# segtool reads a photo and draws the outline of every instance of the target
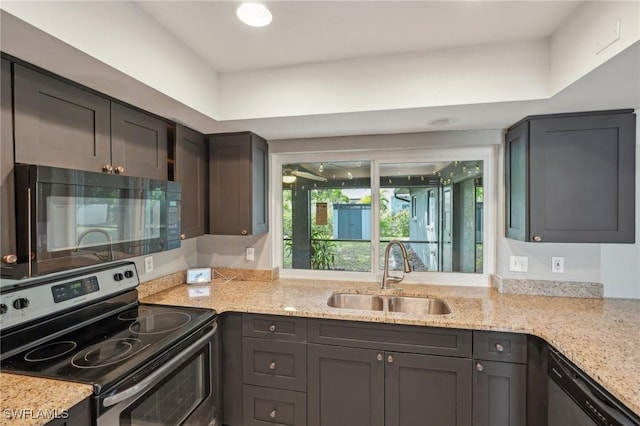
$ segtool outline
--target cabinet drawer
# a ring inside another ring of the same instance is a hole
[[[306,426],[306,393],[285,390],[266,388],[244,385],[243,407],[244,417],[243,425],[248,426],[282,425],[291,426]]]
[[[493,332],[475,331],[473,338],[473,357],[477,359],[518,363],[527,363],[527,342],[526,335],[509,333]]]
[[[306,343],[272,341],[261,339],[243,338],[243,371],[244,383],[249,384],[301,391],[306,391]]]
[[[243,336],[266,339],[305,342],[307,339],[306,318],[300,318],[264,315],[253,315],[245,314],[243,317]]]
[[[389,324],[377,324],[360,322],[327,320],[310,320],[308,324],[308,337],[310,342],[324,344],[423,354],[443,355],[459,357],[471,357],[472,351],[472,332],[468,330]]]

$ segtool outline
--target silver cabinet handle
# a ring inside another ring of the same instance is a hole
[[[123,174],[125,172],[125,168],[122,166],[118,166],[114,168],[114,172],[117,174]]]
[[[15,264],[17,261],[17,256],[14,254],[9,254],[2,256],[2,261],[7,264]]]
[[[274,360],[273,363],[272,361],[269,365],[269,369],[271,370],[275,370],[276,368],[276,364]]]
[[[477,371],[483,372],[484,368],[481,363],[477,362],[479,363],[476,363],[476,367]]]
[[[275,410],[274,408],[270,413],[270,415],[269,413],[270,418],[275,418],[277,414],[276,408]]]
[[[269,326],[269,331],[271,332],[275,332],[276,330],[276,328],[275,324],[273,324]]]
[[[180,238],[181,240],[185,240],[186,238],[186,234],[182,233],[184,234],[180,234]]]
[[[504,346],[499,343],[496,343],[495,346],[495,350],[496,348],[497,352],[503,352],[504,350]]]
[[[392,355],[388,355],[387,360],[388,363],[393,363],[393,359]]]
[[[538,235],[534,235],[532,239],[534,240],[532,241],[538,242],[542,241],[542,237]]]
[[[376,357],[376,358],[378,361],[382,361],[383,359],[383,355],[380,353],[378,353]]]
[[[102,171],[105,172],[109,173],[112,172],[113,168],[114,167],[110,164],[106,164],[102,166]]]

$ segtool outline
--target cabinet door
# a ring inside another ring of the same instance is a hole
[[[4,59],[1,61],[0,114],[0,201],[2,208],[0,215],[1,238],[0,242],[2,262],[3,266],[13,264],[13,260],[11,256],[16,255],[15,228],[15,195],[13,165],[14,161],[14,153],[11,102],[11,81],[10,62]]]
[[[382,352],[375,350],[308,344],[308,425],[313,426],[384,426],[384,366]]]
[[[528,225],[528,218],[529,200],[528,196],[529,180],[528,165],[527,161],[528,157],[528,145],[529,123],[525,122],[507,132],[505,139],[505,225],[506,237],[519,240],[526,240],[529,234]]]
[[[111,124],[112,164],[114,172],[129,175],[163,180],[167,180],[168,173],[167,152],[168,127],[166,122],[143,112],[112,102],[111,107]]]
[[[65,412],[60,411],[60,417],[50,421],[45,426],[84,426],[92,424],[89,397],[75,405]]]
[[[505,363],[489,361],[476,361],[474,370],[473,383],[473,426],[521,426],[526,425],[526,364]]]
[[[208,193],[208,154],[203,135],[178,124],[176,128],[175,175],[175,180],[182,183],[181,214],[181,221],[182,231],[187,239],[205,234],[207,225]]]
[[[214,135],[209,136],[210,168],[210,234],[227,235],[250,235],[268,232],[268,148],[265,140],[250,132]]]
[[[417,425],[430,426],[470,426],[472,413],[471,406],[472,397],[471,390],[472,376],[470,359],[388,352],[385,356],[385,393],[386,397],[385,426],[413,426]]]
[[[92,171],[102,171],[104,165],[110,165],[110,102],[106,99],[68,83],[61,81],[14,63],[15,151],[15,162],[37,164]]]
[[[530,238],[540,242],[609,243],[635,242],[635,115],[631,113],[596,113],[576,116],[551,117],[530,120]]]

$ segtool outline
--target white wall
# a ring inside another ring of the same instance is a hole
[[[180,271],[197,266],[197,239],[194,238],[186,240],[182,240],[180,248],[158,253],[132,258],[131,260],[135,262],[136,266],[141,282],[145,282],[150,280]],[[144,258],[152,255],[154,263],[154,270],[145,274]]]
[[[550,67],[551,75],[550,87],[552,95],[556,93],[610,59],[640,39],[640,2],[636,1],[585,1],[576,10],[556,31],[550,39]],[[618,21],[620,22],[619,39],[608,45],[614,39]]]
[[[221,119],[236,119],[383,110],[402,108],[473,104],[546,98],[549,94],[548,44],[545,39],[440,50],[427,52],[346,60],[325,63],[220,74],[220,91]]]

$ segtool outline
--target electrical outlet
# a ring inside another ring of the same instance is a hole
[[[555,273],[563,273],[564,271],[564,257],[552,257],[552,266],[551,271]]]
[[[510,268],[509,266],[510,271],[519,272],[527,272],[528,270],[528,257],[526,256],[510,256]]]
[[[146,273],[152,272],[154,268],[153,256],[148,256],[144,258],[144,262],[145,272]]]
[[[245,253],[245,260],[249,262],[251,262],[255,261],[255,251],[253,247],[247,247]]]

